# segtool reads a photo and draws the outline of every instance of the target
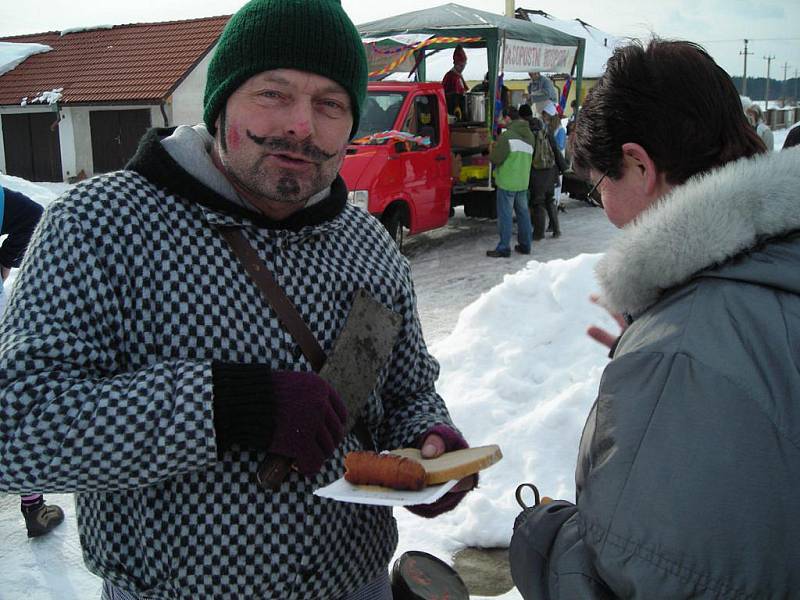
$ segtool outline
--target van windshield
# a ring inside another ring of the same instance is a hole
[[[391,130],[396,122],[398,114],[405,98],[407,93],[396,92],[370,91],[367,96],[361,116],[359,125],[353,143],[365,143],[359,139],[378,133]],[[387,143],[387,139],[370,141],[369,143]]]

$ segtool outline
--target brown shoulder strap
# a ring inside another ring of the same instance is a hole
[[[255,250],[238,228],[220,227],[221,232],[243,265],[249,275],[259,288],[267,302],[275,311],[284,328],[289,332],[299,346],[315,372],[319,372],[326,359],[326,355],[313,334],[295,307],[275,280],[269,270],[259,257]]]

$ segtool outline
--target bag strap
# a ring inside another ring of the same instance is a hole
[[[275,311],[281,323],[297,343],[315,372],[319,373],[327,358],[324,351],[298,311],[275,280],[254,249],[239,229],[219,226],[218,229],[229,244],[251,278],[256,283],[267,302]],[[371,434],[363,418],[359,418],[351,429],[365,449],[374,450],[375,444]]]
[[[319,372],[327,358],[324,351],[300,314],[259,257],[255,250],[238,228],[220,227],[221,233],[229,244],[251,278],[256,283],[267,302],[275,311],[282,325],[290,334],[299,346],[315,372]]]

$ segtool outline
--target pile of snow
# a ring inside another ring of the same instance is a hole
[[[33,183],[22,178],[8,175],[0,172],[0,185],[6,188],[22,193],[43,206],[46,207],[61,194],[72,185],[71,184],[59,183]]]
[[[514,496],[518,484],[532,481],[545,496],[575,500],[574,473],[581,431],[597,392],[602,371],[607,363],[607,349],[593,342],[584,331],[593,323],[615,332],[619,329],[608,314],[588,301],[589,294],[597,291],[593,270],[601,255],[581,255],[568,260],[555,260],[545,263],[530,261],[526,268],[510,276],[463,311],[452,334],[430,348],[441,364],[441,374],[436,387],[446,401],[455,422],[472,446],[499,444],[503,452],[504,460],[482,473],[479,488],[470,494],[456,511],[433,520],[420,519],[403,510],[395,512],[400,526],[400,553],[413,549],[427,551],[446,560],[463,546],[500,547],[509,545],[514,519],[520,511]]]
[[[34,43],[22,43],[0,42],[0,76],[12,70],[30,56],[40,53],[51,51],[51,47],[46,45]]]

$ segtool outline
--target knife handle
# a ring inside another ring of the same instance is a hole
[[[287,457],[271,454],[260,464],[257,473],[257,481],[262,488],[275,490],[279,489],[292,467],[292,460]]]

